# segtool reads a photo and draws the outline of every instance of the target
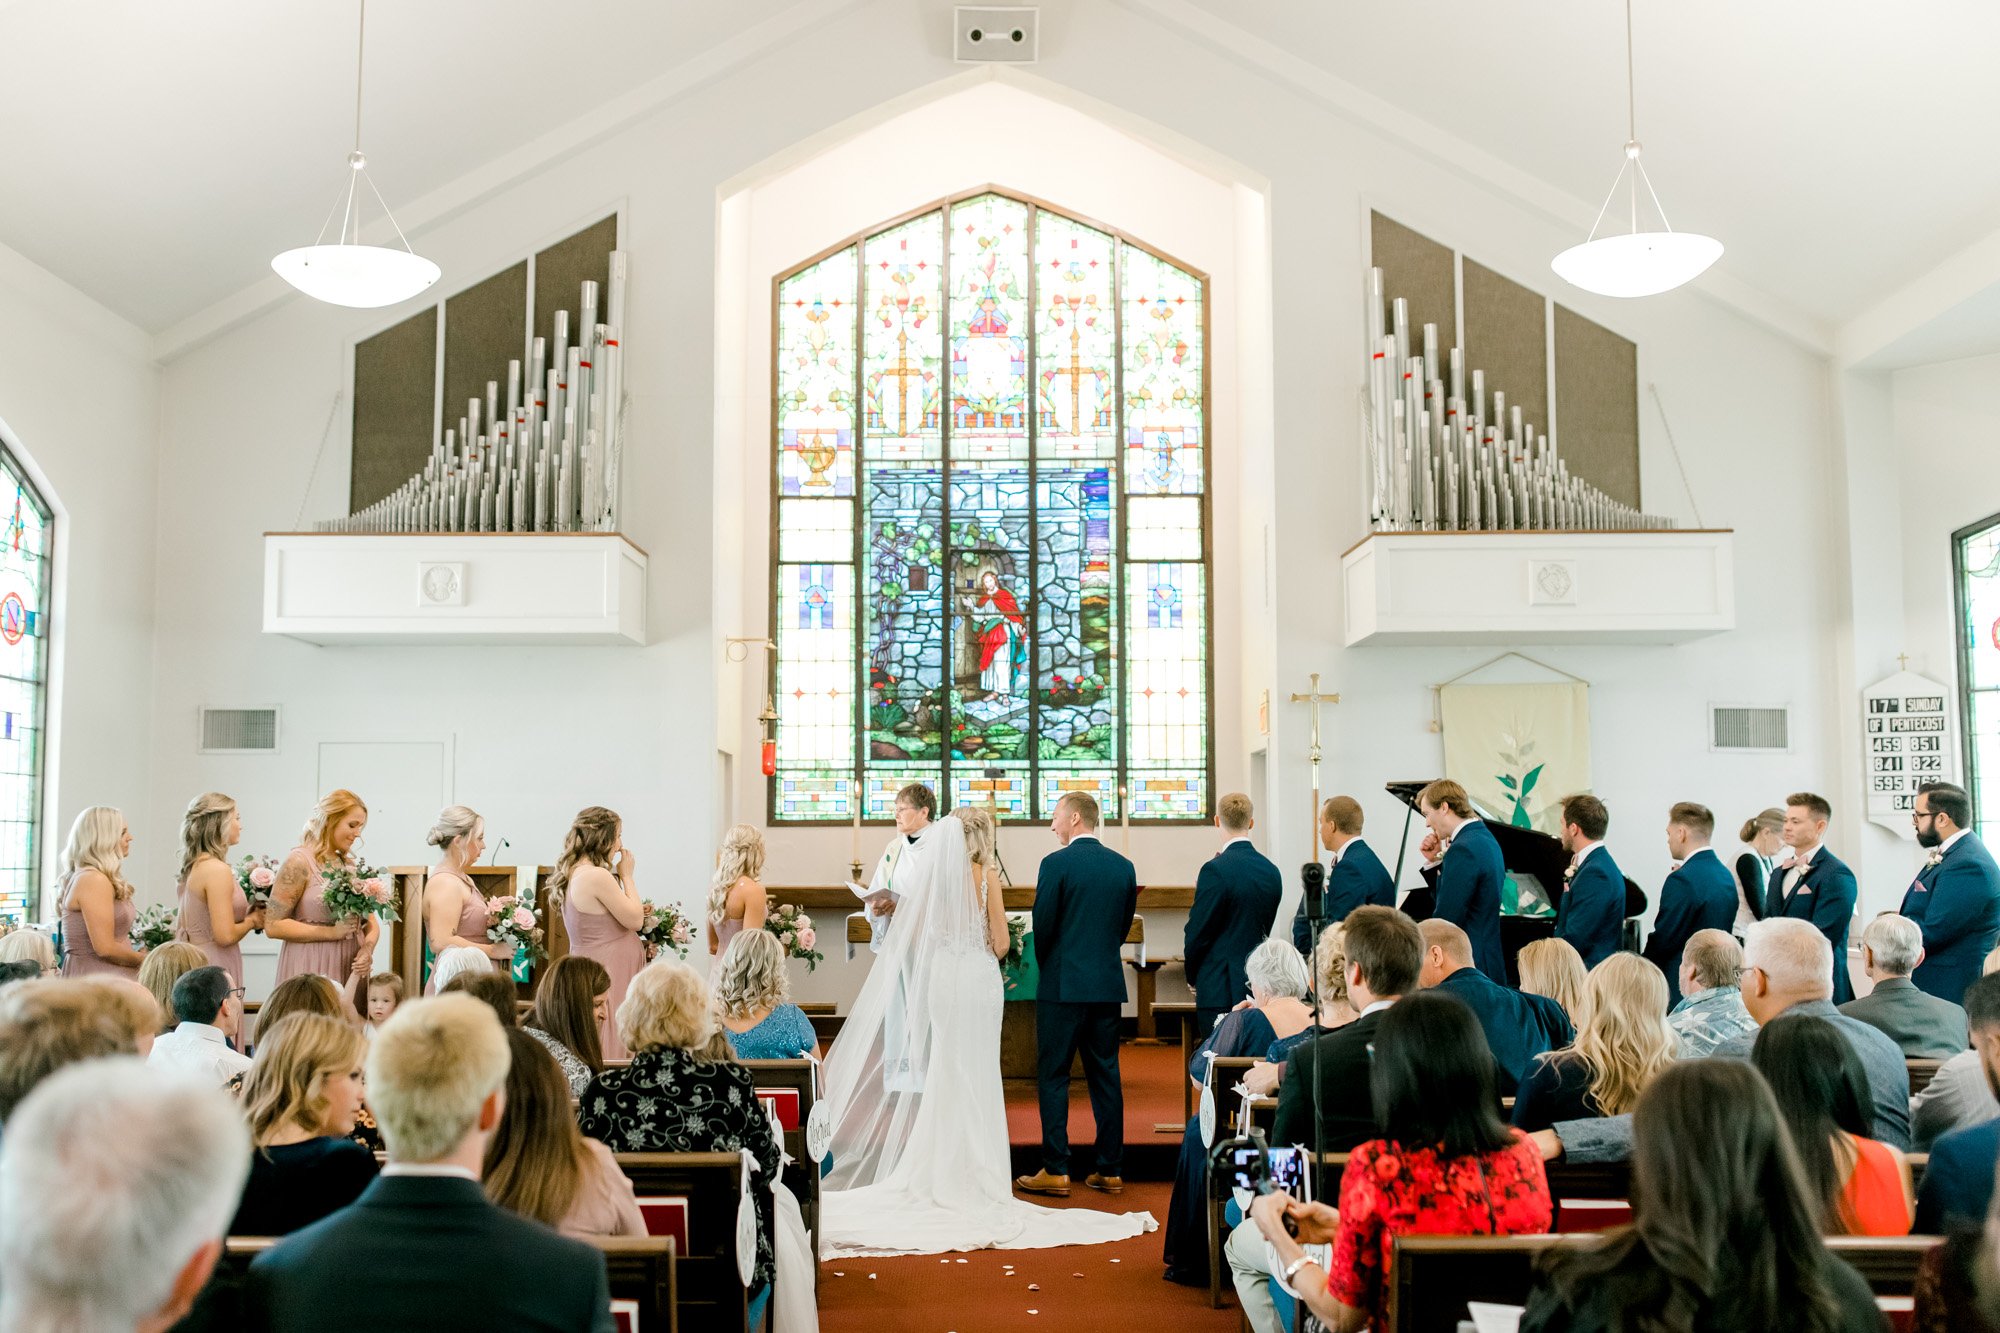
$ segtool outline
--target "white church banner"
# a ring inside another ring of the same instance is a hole
[[[1444,742],[1445,775],[1461,784],[1479,806],[1500,821],[1553,834],[1559,832],[1561,799],[1590,788],[1588,686],[1582,682],[1505,684],[1449,684],[1439,688],[1439,716]]]
[[[1912,814],[1918,785],[1933,781],[1956,781],[1948,711],[1948,687],[1911,672],[1898,672],[1868,687],[1863,693],[1866,807],[1868,819],[1909,840],[1915,837]]]

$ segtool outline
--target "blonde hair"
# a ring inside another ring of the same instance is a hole
[[[284,1018],[296,1014],[312,1014],[337,1020],[349,1026],[356,1026],[360,1019],[348,1005],[341,990],[331,979],[316,973],[301,973],[279,983],[265,999],[257,1016],[256,1032],[259,1042],[267,1029],[274,1029]]]
[[[121,812],[113,806],[93,806],[82,811],[72,824],[62,856],[65,884],[65,891],[58,910],[67,906],[68,889],[80,871],[87,869],[99,871],[112,883],[115,901],[129,900],[134,894],[133,886],[124,879],[121,872],[123,857],[119,847],[126,824]]]
[[[1666,1021],[1667,991],[1663,973],[1646,958],[1620,951],[1609,956],[1588,974],[1586,1015],[1573,1045],[1544,1058],[1574,1060],[1582,1064],[1589,1078],[1589,1097],[1604,1117],[1630,1112],[1655,1077],[1673,1063],[1678,1053],[1678,1038]]]
[[[983,807],[969,806],[955,811],[964,829],[964,836],[969,858],[973,864],[984,867],[995,865],[997,857],[996,845],[997,829],[991,812]]]
[[[338,857],[332,843],[332,832],[353,811],[358,809],[366,816],[368,808],[358,795],[346,789],[335,789],[320,800],[303,830],[303,845],[312,853],[314,864],[322,866]]]
[[[162,1021],[161,1007],[148,990],[131,977],[100,973],[81,978],[81,984],[95,988],[108,996],[107,1007],[133,1036],[135,1049],[138,1041],[149,1035],[158,1035]]]
[[[1250,828],[1253,817],[1253,807],[1250,798],[1242,793],[1227,793],[1218,802],[1217,818],[1222,828],[1232,832],[1241,832]]]
[[[1585,1015],[1587,974],[1579,952],[1565,940],[1549,938],[1531,942],[1519,951],[1518,962],[1521,991],[1555,999],[1576,1027],[1581,1028]]]
[[[416,1000],[400,1007],[370,1042],[365,1061],[370,1101],[387,1144],[396,1158],[417,1163],[432,1162],[448,1156],[475,1127],[484,1101],[503,1086],[512,1060],[505,1032],[489,1007],[471,996],[452,994]]]
[[[175,940],[161,945],[150,951],[138,970],[137,980],[152,996],[162,1011],[162,1032],[175,1026],[175,1013],[171,998],[175,983],[185,974],[210,964],[206,953],[200,946],[187,941]]]
[[[761,874],[765,859],[765,844],[760,830],[748,824],[736,824],[727,831],[717,855],[716,869],[712,877],[708,905],[708,918],[719,927],[727,918],[727,899],[734,886],[743,878],[755,879]]]
[[[1348,1003],[1347,966],[1343,925],[1336,923],[1324,927],[1315,946],[1314,956],[1322,1002]]]
[[[664,953],[636,975],[615,1015],[615,1027],[622,1041],[632,1053],[667,1047],[699,1052],[718,1031],[708,985],[690,966]]]
[[[135,1055],[141,1038],[155,1034],[157,1022],[137,1023],[129,1000],[130,988],[97,986],[51,978],[18,982],[0,990],[0,1123],[4,1123],[23,1099],[43,1079],[66,1065],[110,1055]]]
[[[469,838],[475,834],[483,823],[483,817],[464,805],[452,805],[442,810],[427,836],[427,845],[435,846],[448,852],[451,844],[461,838]]]
[[[714,984],[714,1000],[721,1013],[729,1018],[742,1018],[760,1010],[774,1009],[789,998],[789,982],[783,947],[769,931],[761,930],[743,930],[732,939],[716,966]]]
[[[229,817],[237,808],[236,802],[226,794],[211,791],[194,799],[185,811],[181,828],[182,855],[177,878],[184,883],[196,861],[204,854],[226,863],[228,848],[226,833]]]
[[[560,912],[568,883],[577,864],[589,864],[610,870],[609,860],[613,849],[618,843],[622,822],[616,813],[604,807],[592,806],[579,811],[565,839],[565,845],[547,884],[547,899],[552,910]]]
[[[54,945],[48,934],[34,927],[22,927],[0,937],[0,963],[30,961],[38,963],[44,974],[53,973],[57,967]]]
[[[255,1146],[260,1147],[290,1123],[315,1136],[322,1132],[328,1105],[327,1086],[332,1078],[344,1075],[361,1064],[367,1044],[360,1033],[340,1020],[310,1013],[294,1013],[275,1024],[264,1034],[242,1085],[241,1102]]]

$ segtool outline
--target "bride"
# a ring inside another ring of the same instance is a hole
[[[1003,983],[997,961],[1009,947],[989,812],[972,807],[927,826],[903,852],[897,878],[901,895],[867,981],[826,1060],[826,1093],[834,1118],[831,1169],[821,1205],[821,1256],[932,1253],[990,1248],[1036,1248],[1112,1241],[1154,1230],[1151,1214],[1045,1208],[1014,1197],[1000,1070]],[[885,1077],[884,1048],[897,1052],[895,1078]]]

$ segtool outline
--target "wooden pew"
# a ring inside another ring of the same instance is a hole
[[[1943,1062],[1937,1059],[1919,1058],[1905,1058],[1910,1084],[1910,1094],[1914,1096],[1924,1091],[1932,1081]]]
[[[689,1329],[743,1329],[747,1320],[748,1294],[739,1273],[736,1240],[736,1221],[741,1193],[741,1155],[733,1151],[710,1153],[617,1153],[614,1158],[633,1184],[652,1234],[672,1236],[676,1252],[676,1306]]]
[[[739,1062],[752,1073],[760,1100],[775,1105],[781,1122],[783,1149],[793,1160],[784,1170],[784,1183],[796,1196],[816,1254],[818,1247],[818,1225],[821,1189],[820,1162],[810,1159],[805,1142],[805,1126],[815,1103],[811,1062],[802,1058],[789,1060],[744,1060]]]
[[[617,1238],[592,1238],[591,1242],[604,1253],[613,1311],[617,1313],[622,1305],[637,1315],[634,1333],[678,1333],[680,1323],[676,1243],[669,1237]],[[218,1265],[215,1281],[222,1290],[240,1292],[253,1259],[279,1242],[277,1237],[229,1237]],[[532,1280],[532,1274],[499,1274],[499,1280]],[[697,1316],[689,1321],[690,1329],[714,1327]]]

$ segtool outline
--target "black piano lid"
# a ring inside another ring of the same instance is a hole
[[[1523,828],[1489,817],[1475,799],[1473,807],[1501,847],[1506,869],[1518,877],[1531,877],[1551,907],[1558,906],[1564,886],[1563,876],[1571,859],[1558,837],[1530,828]],[[1419,793],[1430,783],[1424,781],[1398,781],[1385,784],[1385,790],[1415,812]],[[1626,917],[1642,915],[1648,906],[1648,896],[1627,876]]]

